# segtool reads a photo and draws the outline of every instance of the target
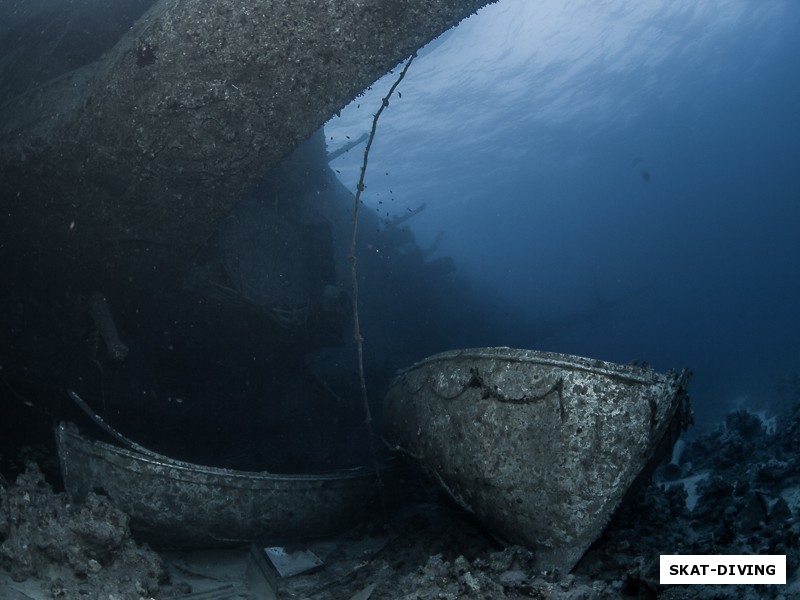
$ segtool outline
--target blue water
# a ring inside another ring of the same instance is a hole
[[[427,204],[407,225],[424,248],[445,232],[435,256],[452,256],[460,272],[494,290],[503,302],[520,308],[525,315],[509,344],[624,362],[637,357],[661,370],[689,366],[695,373],[691,388],[699,420],[709,422],[734,406],[775,407],[781,402],[780,383],[800,371],[800,3],[790,0],[675,0],[623,1],[501,0],[422,49],[379,122],[362,200],[388,218]],[[373,115],[400,70],[395,69],[325,126],[330,151],[369,130]],[[347,186],[355,190],[362,154],[355,150],[331,163]]]

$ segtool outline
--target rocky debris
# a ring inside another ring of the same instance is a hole
[[[625,501],[604,533],[570,573],[537,570],[530,551],[520,546],[500,547],[471,517],[452,504],[429,496],[422,504],[401,503],[393,512],[395,517],[389,529],[378,528],[382,543],[364,543],[371,537],[367,528],[337,541],[321,540],[310,548],[326,562],[323,571],[289,578],[279,582],[280,598],[326,600],[411,600],[536,598],[555,600],[744,599],[769,598],[787,600],[800,597],[800,460],[800,407],[771,426],[761,416],[743,411],[730,414],[718,430],[686,442],[687,460],[694,464],[697,500],[690,510],[688,479],[647,485]],[[33,465],[13,483],[0,486],[0,567],[16,581],[27,577],[36,580],[48,598],[169,598],[192,593],[191,585],[179,582],[172,586],[166,584],[162,560],[145,547],[137,546],[129,536],[126,516],[109,506],[104,496],[91,495],[84,506],[69,505],[63,494],[54,494]],[[787,555],[787,586],[662,586],[659,582],[659,554],[768,554]],[[429,483],[410,478],[404,487],[420,486],[413,495],[418,498],[434,489]],[[0,597],[11,597],[4,587],[0,570]]]
[[[380,564],[365,568],[360,578],[363,584],[382,579],[369,596],[370,600],[406,600],[512,598],[579,600],[663,599],[668,600],[773,598],[783,600],[800,597],[800,469],[797,454],[800,449],[800,407],[774,424],[747,410],[729,414],[720,428],[687,443],[687,457],[695,466],[697,503],[689,509],[689,478],[666,484],[654,481],[623,502],[603,535],[569,574],[537,571],[530,551],[515,545],[499,551],[489,538],[475,537],[471,522],[443,513],[430,518],[423,528],[405,527],[417,546],[431,554],[417,562],[401,559],[402,546],[395,539],[380,553]],[[787,558],[787,586],[662,586],[659,582],[660,554],[785,554]],[[320,598],[351,597],[347,593]],[[443,547],[433,541],[447,539]],[[473,531],[473,537],[465,538],[466,531]]]
[[[621,508],[598,544],[586,554],[574,573],[594,580],[615,577],[624,583],[623,588],[627,597],[689,598],[684,588],[667,588],[659,584],[659,554],[786,554],[788,581],[796,574],[800,561],[800,465],[798,459],[800,423],[800,409],[776,424],[764,420],[763,416],[741,410],[728,414],[722,427],[691,442],[687,451],[696,470],[706,474],[697,483],[697,503],[691,511],[687,505],[687,489],[683,481],[665,485],[653,484],[644,489]],[[775,586],[693,586],[691,598],[723,598],[778,597],[783,592]]]
[[[0,488],[0,565],[13,582],[20,583],[30,579],[37,580],[45,597],[86,600],[115,598],[121,600],[153,597],[165,581],[165,572],[160,557],[146,546],[137,545],[131,536],[126,515],[112,506],[104,496],[90,493],[83,505],[71,504],[65,493],[54,493],[34,463],[29,463],[27,470],[17,477],[15,484]],[[0,581],[0,588],[13,585]]]
[[[461,555],[453,561],[444,561],[440,555],[431,556],[425,566],[401,579],[397,590],[414,590],[397,597],[403,600],[473,600],[523,598],[578,600],[594,598],[615,598],[620,596],[619,582],[586,581],[570,575],[557,580],[534,570],[533,553],[519,546],[511,546],[501,551],[489,553],[486,558],[477,558],[470,562]]]
[[[448,501],[406,506],[392,523],[390,538],[367,555],[352,550],[366,546],[359,537],[331,546],[325,543],[309,546],[325,563],[325,569],[315,573],[278,580],[278,597],[290,600],[312,598],[316,600],[428,600],[459,599],[474,600],[524,598],[570,600],[615,599],[624,597],[624,582],[612,573],[609,580],[539,571],[535,565],[533,552],[521,546],[500,547],[497,542],[476,526],[475,520]]]

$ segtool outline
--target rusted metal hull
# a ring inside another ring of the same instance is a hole
[[[474,513],[500,540],[524,544],[535,551],[539,568],[568,572],[600,534],[636,478],[665,446],[670,446],[691,415],[685,390],[689,372],[660,374],[648,368],[622,365],[559,354],[504,348],[482,348],[441,353],[420,362],[398,375],[387,395],[385,436],[388,444],[415,458],[461,506]]]
[[[278,475],[262,472],[250,472],[202,466],[172,459],[153,453],[144,454],[86,438],[79,433],[74,425],[62,423],[56,429],[57,446],[66,490],[74,501],[81,501],[91,491],[106,493],[115,506],[129,515],[132,530],[151,543],[170,546],[207,547],[261,540],[293,540],[330,535],[354,525],[364,514],[375,495],[375,472],[365,468],[308,475]]]

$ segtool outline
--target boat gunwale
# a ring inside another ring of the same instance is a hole
[[[151,451],[151,455],[144,454],[85,436],[62,421],[57,428],[57,443],[60,450],[70,450],[63,445],[71,443],[62,439],[67,437],[72,439],[71,448],[86,456],[98,458],[113,466],[126,468],[112,461],[112,456],[117,456],[148,468],[168,469],[166,476],[176,481],[198,482],[179,477],[178,473],[182,474],[216,478],[220,482],[235,479],[257,483],[303,483],[344,482],[361,479],[375,478],[375,471],[367,467],[358,467],[318,473],[296,474],[277,474],[266,471],[247,471],[202,465],[168,457]]]
[[[639,366],[625,365],[568,354],[517,349],[509,347],[493,347],[445,351],[428,357],[404,369],[397,371],[395,378],[390,387],[395,386],[402,376],[420,368],[439,362],[444,362],[456,359],[473,359],[492,360],[511,363],[526,363],[582,371],[637,383],[653,385],[680,381],[684,377],[683,372],[676,372],[674,376],[662,374],[652,369]],[[511,351],[518,355],[509,354],[503,355],[498,351]],[[634,368],[642,372],[641,374],[628,371]],[[498,354],[489,353],[485,350],[497,350]]]

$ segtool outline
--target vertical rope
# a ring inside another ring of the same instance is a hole
[[[380,491],[381,501],[385,508],[385,500],[383,490],[383,483],[375,443],[371,412],[369,405],[365,379],[363,357],[363,338],[361,334],[358,307],[358,288],[356,246],[359,209],[361,203],[360,196],[365,187],[364,183],[368,161],[368,157],[375,135],[378,120],[384,109],[388,107],[390,98],[404,77],[416,54],[412,54],[408,61],[387,94],[382,100],[381,106],[374,115],[370,134],[365,148],[359,180],[356,189],[349,260],[351,264],[351,271],[354,330],[354,336],[357,348],[358,367],[359,379],[366,425],[369,438],[370,449],[377,483]]]

